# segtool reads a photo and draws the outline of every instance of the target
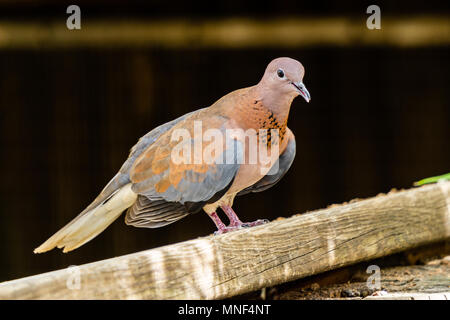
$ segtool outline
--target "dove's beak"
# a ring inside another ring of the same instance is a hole
[[[292,82],[292,83],[296,88],[299,93],[306,101],[307,102],[309,102],[311,99],[310,95],[304,84],[301,82]]]

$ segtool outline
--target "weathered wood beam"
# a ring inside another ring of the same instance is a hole
[[[399,192],[394,192],[368,199],[274,221],[265,225],[217,236],[211,236],[79,266],[80,288],[70,284],[74,276],[74,269],[65,269],[7,282],[0,284],[0,299],[215,299],[229,297],[286,282],[355,263],[376,258],[450,237],[450,181]]]
[[[450,20],[448,16],[437,16],[395,17],[383,16],[381,23],[381,30],[369,30],[366,26],[366,16],[363,12],[360,17],[279,17],[272,19],[233,18],[214,20],[188,20],[184,19],[170,20],[128,20],[114,19],[92,20],[82,18],[80,30],[68,30],[66,26],[66,16],[62,15],[60,20],[35,22],[13,21],[6,20],[0,21],[0,49],[90,48],[115,48],[132,47],[143,48],[259,48],[263,47],[284,48],[294,48],[326,45],[341,46],[357,45],[366,46],[380,46],[411,47],[450,44]]]

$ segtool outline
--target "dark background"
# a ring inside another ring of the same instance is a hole
[[[309,105],[299,98],[293,102],[289,124],[297,139],[297,156],[290,171],[280,183],[267,192],[237,198],[234,207],[243,220],[284,217],[356,198],[370,197],[393,188],[409,188],[419,179],[448,172],[450,163],[449,54],[448,44],[427,47],[363,46],[313,46],[293,48],[198,48],[168,49],[148,47],[116,48],[16,49],[0,50],[0,246],[0,281],[12,279],[125,254],[207,235],[215,230],[213,223],[202,212],[160,229],[140,229],[125,226],[122,216],[98,237],[70,254],[63,254],[58,250],[35,256],[33,250],[88,205],[119,168],[137,139],[156,126],[197,108],[207,106],[230,91],[258,83],[268,61],[280,55],[299,59],[306,68],[305,83],[313,98]],[[361,15],[364,22],[367,3],[334,1],[319,6],[316,1],[222,2],[195,3],[166,1],[78,1],[84,17],[95,18],[123,17],[145,19],[183,17],[195,19],[237,16],[255,18],[305,15],[309,17]],[[0,18],[15,21],[44,21],[65,16],[65,7],[58,1],[1,1]],[[446,1],[408,1],[380,5],[391,17],[415,14],[449,14]]]

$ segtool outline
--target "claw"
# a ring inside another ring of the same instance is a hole
[[[260,225],[265,224],[269,222],[269,220],[265,219],[261,219],[251,222],[249,222],[238,224],[231,225],[231,224],[228,226],[220,228],[215,232],[214,231],[214,235],[217,235],[234,231],[244,228],[248,228]]]
[[[241,226],[245,228],[252,227],[268,223],[270,221],[266,219],[258,219],[260,220],[255,220],[257,221],[243,223]]]
[[[246,222],[244,223],[240,221],[236,214],[231,207],[227,206],[222,206],[223,211],[225,212],[228,217],[230,221],[229,225],[227,226],[221,221],[216,212],[211,213],[210,216],[216,225],[218,229],[214,234],[215,235],[226,233],[244,228],[252,227],[264,224],[270,221],[266,219],[261,219],[251,222]]]

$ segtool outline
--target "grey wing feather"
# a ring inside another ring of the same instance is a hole
[[[132,148],[128,157],[117,174],[112,178],[95,200],[78,215],[78,217],[83,215],[103,203],[107,201],[122,187],[130,182],[129,170],[136,159],[148,146],[152,144],[165,132],[169,130],[178,123],[194,113],[198,112],[203,109],[193,111],[169,122],[161,125],[155,128],[139,139],[139,141]]]
[[[169,173],[168,169],[160,174],[154,175],[149,178],[138,183],[133,184],[132,190],[137,193],[145,196],[151,200],[164,200],[170,202],[178,202],[182,204],[190,202],[200,202],[207,201],[215,196],[214,195],[226,188],[234,178],[242,162],[243,156],[243,147],[241,142],[230,138],[230,142],[227,141],[226,146],[230,148],[224,150],[221,154],[217,156],[216,161],[207,172],[200,172],[188,171],[175,188],[172,184],[163,192],[159,192],[155,189],[155,185]]]
[[[233,150],[228,149],[220,156],[215,161],[222,160],[214,165],[214,169],[204,173],[198,173],[189,171],[186,176],[178,184],[176,189],[172,185],[163,193],[158,193],[154,187],[158,180],[162,176],[156,176],[133,185],[134,191],[139,194],[138,198],[134,205],[128,209],[125,219],[126,224],[137,227],[156,228],[170,224],[183,218],[189,214],[199,211],[205,204],[217,201],[228,189],[231,185],[242,161],[242,146],[240,142],[233,140],[231,145]],[[233,156],[233,159],[226,157]]]
[[[265,176],[253,185],[239,192],[238,196],[247,194],[253,192],[260,192],[266,190],[270,188],[280,181],[282,177],[286,174],[292,164],[295,157],[296,151],[296,144],[295,137],[292,137],[289,141],[287,146],[284,152],[280,156],[278,160],[277,159],[279,168],[276,174],[272,175],[267,175]],[[275,162],[274,166],[278,165]]]
[[[187,118],[191,115],[195,113],[199,112],[204,109],[199,109],[186,114],[182,116],[167,123],[161,125],[155,128],[140,138],[136,145],[132,147],[128,158],[122,166],[119,172],[128,174],[133,164],[136,159],[146,148],[152,144],[164,133],[169,130],[179,122]]]
[[[153,201],[144,196],[140,195],[134,205],[128,209],[125,219],[125,223],[136,227],[157,228],[170,224],[181,219],[190,213],[186,211],[186,206],[179,203],[160,200]]]

